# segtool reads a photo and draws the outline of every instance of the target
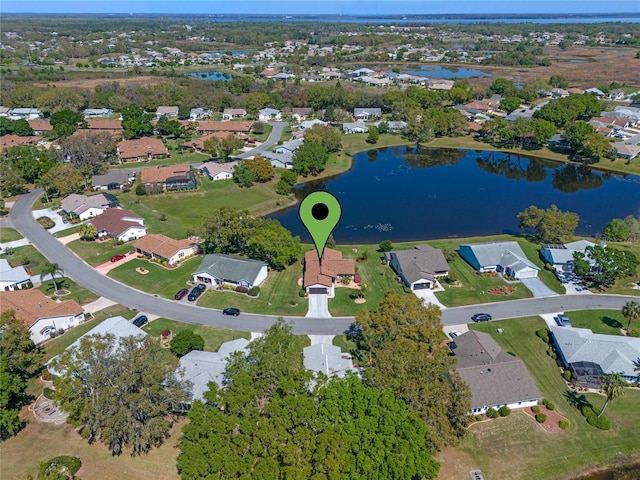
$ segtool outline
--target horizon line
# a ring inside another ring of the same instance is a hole
[[[73,12],[58,12],[58,13],[30,11],[17,11],[9,12],[5,11],[4,14],[23,15],[45,15],[49,16],[72,15],[165,15],[179,16],[198,14],[221,17],[228,16],[272,16],[276,17],[283,16],[312,17],[312,16],[359,17],[396,17],[401,16],[412,17],[423,16],[430,17],[461,16],[467,17],[492,15],[517,18],[521,17],[538,16],[570,16],[574,17],[591,16],[640,15],[640,11],[600,12],[584,12],[580,13],[572,12],[562,12],[558,13],[548,12],[510,13],[489,12],[481,13],[402,13],[376,14],[340,13],[234,13],[187,12],[189,13],[157,12],[89,12],[85,13]]]

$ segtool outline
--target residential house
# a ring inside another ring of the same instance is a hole
[[[398,275],[402,279],[403,283],[413,290],[428,289],[433,289],[437,282],[437,278],[449,275],[449,266],[441,250],[432,247],[428,245],[420,245],[411,250],[398,251],[390,252],[385,255],[391,267]]]
[[[162,158],[165,158],[169,153],[161,139],[146,137],[133,140],[125,140],[120,142],[117,147],[118,158],[121,162],[134,161],[144,161]]]
[[[454,85],[455,81],[446,79],[429,79],[427,82],[427,88],[433,90],[443,90],[447,91],[452,89]]]
[[[292,155],[304,142],[302,139],[295,139],[282,144],[274,148],[275,153]]]
[[[193,274],[193,278],[194,282],[216,285],[227,284],[235,286],[240,286],[249,288],[261,285],[267,277],[268,271],[267,264],[261,261],[234,256],[221,254],[206,254],[200,265]]]
[[[33,129],[35,135],[42,135],[49,132],[53,131],[53,127],[51,124],[49,119],[41,118],[36,118],[28,121],[29,126]]]
[[[599,334],[594,334],[590,329],[580,328],[551,326],[551,337],[558,356],[564,367],[571,370],[574,379],[578,385],[590,388],[600,388],[602,381],[602,375],[618,373],[628,382],[640,383],[640,375],[635,369],[634,361],[640,358],[640,338],[627,336]]]
[[[118,119],[96,118],[87,119],[88,131],[104,132],[108,132],[117,135],[123,133],[122,120]]]
[[[0,117],[8,117],[10,113],[9,113],[11,109],[9,107],[1,106],[0,107]]]
[[[201,107],[197,107],[199,108],[192,108],[190,111],[189,120],[192,121],[198,121],[199,119],[212,117],[211,116],[213,115],[213,111],[209,109],[205,109]]]
[[[21,145],[35,145],[42,139],[38,136],[20,136],[11,134],[7,135],[0,136],[0,151],[14,146]]]
[[[505,242],[490,242],[460,245],[459,250],[460,256],[468,262],[473,268],[482,273],[487,272],[503,272],[507,276],[519,279],[537,277],[539,267],[530,262],[517,242],[513,241],[507,241]]]
[[[272,108],[264,108],[259,110],[258,115],[259,121],[267,122],[272,121],[277,121],[281,120],[281,113],[279,110]]]
[[[314,372],[317,374],[321,373],[329,377],[344,378],[349,371],[358,374],[358,369],[354,367],[351,354],[342,352],[340,347],[324,343],[320,343],[303,348],[303,363],[305,368]]]
[[[230,161],[232,162],[222,163],[208,162],[203,164],[198,168],[202,174],[207,176],[211,181],[225,180],[232,179],[233,177],[234,168],[238,165],[238,161]]]
[[[303,129],[308,129],[313,127],[316,125],[326,126],[327,124],[328,123],[318,119],[313,119],[311,120],[303,120],[300,124],[300,128]]]
[[[248,112],[244,109],[236,108],[225,108],[223,111],[222,115],[222,119],[225,120],[231,120],[235,118],[241,118],[246,117],[247,113]]]
[[[30,276],[23,266],[12,267],[6,259],[2,258],[0,261],[0,291],[8,291],[19,290],[23,288],[27,288],[31,285]]]
[[[239,338],[222,344],[217,352],[213,352],[193,350],[180,358],[178,371],[181,379],[190,382],[191,386],[191,401],[204,400],[204,393],[209,390],[209,383],[214,382],[220,387],[225,387],[225,372],[229,356],[233,353],[238,352],[242,352],[248,355],[248,348],[249,340]],[[189,409],[191,405],[184,405],[185,410]]]
[[[21,321],[30,332],[31,339],[35,344],[39,344],[68,329],[77,326],[85,320],[84,310],[75,300],[66,300],[59,302],[53,300],[37,289],[25,289],[27,290],[0,291],[0,303],[2,310],[14,310],[17,319]]]
[[[624,91],[620,89],[614,89],[608,92],[607,98],[614,101],[624,99],[625,95]]]
[[[61,201],[61,209],[68,215],[74,215],[83,221],[101,214],[107,209],[113,207],[117,207],[119,203],[116,197],[111,194],[99,194],[87,196],[76,194],[70,194]]]
[[[134,240],[146,235],[146,228],[144,225],[144,219],[133,212],[128,210],[116,208],[110,208],[103,213],[92,219],[90,221],[96,228],[99,238],[111,237],[124,242]]]
[[[100,117],[104,118],[113,115],[113,110],[109,108],[88,108],[83,111],[83,115],[85,119],[94,118],[100,118]]]
[[[167,236],[159,234],[147,234],[135,242],[133,246],[136,252],[150,258],[166,262],[169,266],[181,264],[180,262],[197,254],[199,250],[198,244],[188,239],[176,240]]]
[[[351,122],[343,123],[342,127],[343,129],[343,133],[347,134],[362,133],[368,133],[368,128],[363,122],[359,121],[357,122]]]
[[[178,106],[158,106],[157,110],[155,114],[156,115],[156,119],[158,119],[163,116],[172,117],[176,117],[178,116],[179,108]]]
[[[92,176],[92,186],[94,190],[119,190],[133,182],[136,178],[136,174],[134,170],[126,169],[115,169],[113,170],[109,170],[105,175],[96,175]]]
[[[35,119],[43,116],[42,112],[36,108],[14,108],[9,111],[9,118],[16,119],[24,118],[25,120]]]
[[[315,249],[306,251],[303,276],[303,287],[308,294],[326,294],[332,299],[335,295],[335,284],[343,278],[348,278],[353,279],[355,276],[355,267],[353,259],[343,259],[340,251],[325,247],[321,264]]]
[[[167,191],[190,190],[196,189],[197,185],[194,173],[188,164],[181,164],[179,165],[159,166],[143,168],[140,175],[142,184],[152,186],[157,185]]]
[[[206,121],[200,123],[196,129],[198,133],[203,135],[216,133],[217,132],[227,132],[237,134],[247,134],[250,132],[253,122],[249,121],[228,121],[224,122],[212,121]]]
[[[307,119],[311,114],[313,110],[311,107],[292,107],[289,113],[294,120],[299,123]]]
[[[541,250],[541,255],[546,263],[550,264],[558,271],[573,271],[574,265],[573,259],[576,252],[585,253],[586,247],[591,246],[592,248],[595,244],[586,240],[580,240],[564,244],[543,244]]]
[[[590,88],[585,90],[585,93],[594,95],[599,99],[603,99],[605,96],[604,92],[596,88]]]
[[[451,351],[457,360],[456,369],[462,378],[469,386],[471,393],[471,409],[470,414],[483,414],[490,408],[498,409],[503,406],[513,409],[530,407],[536,405],[542,396],[532,379],[523,361],[508,353],[504,352],[491,336],[485,333],[472,330],[456,337],[450,345]]]
[[[270,161],[272,166],[275,168],[293,169],[293,156],[286,154],[279,154],[271,152],[261,152],[262,157]]]
[[[403,121],[387,121],[386,123],[389,130],[389,132],[395,133],[404,131],[407,127],[407,122]],[[378,121],[373,124],[378,128],[381,123],[383,123],[382,121]]]
[[[617,143],[613,145],[617,152],[617,155],[628,160],[631,160],[636,157],[640,154],[640,146],[636,145],[629,144],[623,143]]]
[[[353,115],[355,120],[367,120],[371,118],[380,118],[382,115],[381,108],[375,108],[371,107],[363,108],[355,107]]]

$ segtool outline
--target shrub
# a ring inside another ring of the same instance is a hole
[[[532,406],[531,409],[532,413],[537,414],[541,413],[540,412],[540,406],[539,408],[536,404],[536,406]]]
[[[351,279],[348,277],[344,277],[340,280],[343,285],[349,285],[351,283]]]
[[[360,284],[362,280],[360,275],[355,275],[354,278],[354,282],[358,284]]]
[[[235,286],[235,291],[239,293],[244,293],[244,294],[248,293],[249,289],[247,287],[241,286],[237,286],[236,288]]]
[[[571,371],[569,370],[564,370],[562,374],[565,380],[570,381],[572,377]]]
[[[570,421],[566,419],[563,419],[559,421],[559,424],[558,424],[561,429],[566,430],[570,427]]]
[[[299,297],[304,298],[306,296],[306,292],[304,288],[301,288],[298,293]]]
[[[544,328],[536,331],[536,335],[546,342],[547,344],[549,340],[549,331],[545,328]]]
[[[260,287],[256,286],[252,286],[248,291],[248,294],[253,297],[257,297],[259,295],[260,291]]]
[[[548,404],[551,402],[546,398],[543,398],[541,401],[542,405],[543,405],[548,408]]]
[[[497,418],[499,415],[498,411],[492,407],[488,409],[486,413],[486,416],[493,419]]]
[[[591,415],[587,417],[587,423],[599,429],[604,430],[610,430],[611,426],[610,422],[605,416],[597,417],[597,415]]]
[[[204,338],[190,330],[182,330],[173,337],[170,346],[171,352],[180,357],[185,355],[193,350],[204,350]]]
[[[39,464],[38,479],[61,478],[75,478],[74,476],[80,468],[82,464],[80,458],[73,456],[59,456]]]
[[[546,405],[547,409],[551,411],[555,410],[555,407],[554,403],[549,401]]]
[[[476,420],[474,421],[480,421],[484,418],[480,415],[475,415],[474,419]]]
[[[498,410],[501,417],[505,417],[510,415],[511,411],[508,406],[502,406]]]
[[[51,218],[44,216],[37,218],[37,222],[44,228],[49,229],[55,226],[55,223]]]
[[[547,416],[546,415],[542,413],[539,413],[535,415],[535,418],[538,423],[545,423],[547,418]]]
[[[591,404],[588,404],[581,407],[581,413],[584,417],[595,416],[596,416],[596,414]]]

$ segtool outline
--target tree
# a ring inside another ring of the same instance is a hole
[[[44,149],[30,145],[17,145],[3,151],[3,158],[16,168],[22,178],[28,183],[34,183],[55,166],[55,162],[50,150]]]
[[[623,220],[618,218],[614,218],[606,225],[603,231],[603,239],[609,241],[613,241],[620,242],[629,240],[629,227],[627,223]]]
[[[217,156],[220,139],[216,137],[210,137],[203,142],[203,151],[213,157]]]
[[[558,88],[566,89],[569,85],[567,79],[564,77],[560,75],[552,75],[549,80],[549,84],[551,87]]]
[[[518,109],[520,106],[521,101],[519,97],[507,97],[502,99],[500,103],[499,108],[509,114]]]
[[[40,182],[41,186],[47,190],[49,194],[56,193],[61,197],[65,197],[73,193],[78,193],[83,190],[84,182],[84,178],[81,172],[68,163],[57,164],[41,177]]]
[[[629,240],[635,243],[640,240],[640,220],[632,215],[630,215],[624,218],[624,223],[628,226],[629,236]]]
[[[4,156],[0,158],[0,193],[4,196],[10,196],[22,194],[24,191],[26,183],[21,174],[21,172],[8,161],[6,161]]]
[[[154,115],[145,112],[142,107],[135,105],[130,105],[122,109],[122,119],[123,135],[125,139],[134,139],[153,134],[153,126],[150,122]]]
[[[95,239],[98,233],[96,227],[91,223],[84,223],[80,226],[79,233],[81,239],[86,241]]]
[[[6,117],[0,117],[0,135],[4,135],[13,134],[20,136],[29,136],[34,134],[34,132],[26,119],[11,120]]]
[[[505,78],[499,77],[494,80],[489,88],[489,94],[492,95],[496,94],[501,95],[504,97],[514,97],[517,90],[514,82]]]
[[[393,249],[393,245],[391,241],[389,240],[383,240],[379,245],[379,247],[380,251],[384,252],[388,252],[392,250]]]
[[[120,455],[126,447],[135,455],[148,452],[152,447],[161,445],[168,436],[173,422],[172,412],[189,399],[187,383],[178,379],[175,373],[178,363],[177,358],[164,355],[158,342],[150,337],[132,336],[122,337],[118,342],[112,334],[83,337],[78,345],[68,349],[52,361],[52,367],[60,375],[54,377],[55,392],[54,401],[69,415],[68,420],[74,426],[81,427],[82,434],[90,443],[99,440],[109,447],[113,455]]]
[[[580,151],[585,137],[591,133],[594,133],[594,129],[593,126],[584,121],[578,121],[573,123],[566,129],[565,136],[570,145],[572,149],[576,152]]]
[[[633,301],[627,301],[623,307],[621,312],[624,317],[628,320],[627,329],[627,335],[631,330],[631,321],[640,319],[640,303]]]
[[[320,144],[329,152],[336,152],[340,150],[342,146],[341,136],[337,129],[328,125],[314,125],[312,128],[305,131],[305,142],[312,141]]]
[[[614,148],[609,140],[605,137],[597,133],[593,132],[586,135],[582,141],[581,150],[583,156],[593,160],[585,163],[594,163],[611,155],[612,150]]]
[[[576,275],[585,280],[590,280],[596,285],[602,287],[609,287],[613,286],[618,278],[634,275],[639,264],[639,260],[633,253],[626,251],[622,251],[599,245],[585,247],[585,253],[579,252],[574,252],[574,271]]]
[[[249,159],[244,161],[245,165],[255,174],[255,181],[262,183],[266,182],[270,180],[274,177],[275,170],[270,161],[266,159],[259,155],[256,155],[253,159]]]
[[[378,130],[375,126],[371,126],[368,130],[368,136],[366,140],[367,143],[373,144],[377,143],[377,142],[379,138],[379,134]]]
[[[310,174],[316,174],[323,171],[328,160],[329,154],[327,150],[320,143],[305,141],[295,152],[293,156],[293,170],[297,173],[306,176]]]
[[[281,172],[281,180],[285,182],[287,184],[291,186],[295,185],[297,181],[297,173],[292,170],[285,170]]]
[[[218,147],[218,151],[221,157],[227,160],[234,151],[242,148],[244,144],[243,140],[231,134],[230,134],[219,142]]]
[[[447,92],[447,96],[451,102],[455,105],[467,103],[472,100],[472,95],[471,91],[466,88],[463,88],[454,86]]]
[[[247,242],[246,249],[247,255],[251,258],[259,259],[268,263],[271,268],[277,270],[282,270],[287,266],[296,262],[301,253],[301,243],[299,237],[295,237],[277,221],[272,219],[262,221],[251,235]]]
[[[37,107],[46,112],[50,112],[54,113],[59,111],[66,110],[77,111],[86,106],[86,100],[77,89],[68,87],[70,88],[52,88],[36,98],[35,103]]]
[[[42,283],[47,276],[51,276],[53,283],[54,281],[55,292],[57,293],[59,290],[58,284],[56,281],[56,277],[58,274],[61,278],[64,276],[64,272],[62,268],[56,263],[45,262],[42,268],[42,272],[40,273],[40,279]]]
[[[233,179],[239,186],[244,187],[251,187],[257,178],[256,173],[249,167],[246,160],[239,163],[234,167],[233,172]]]
[[[613,373],[602,377],[603,382],[601,386],[602,390],[604,391],[606,396],[606,400],[601,410],[597,416],[598,418],[601,417],[609,403],[609,402],[625,393],[624,389],[626,384],[620,373]]]
[[[433,139],[435,135],[433,127],[428,123],[426,115],[414,113],[409,117],[405,131],[407,138],[417,144],[427,143]]]
[[[88,177],[99,173],[100,169],[112,159],[116,158],[117,145],[112,134],[105,132],[94,132],[87,130],[80,130],[74,135],[62,139],[59,144],[61,149],[56,150],[56,157],[61,161],[69,161],[76,167],[80,168],[84,167],[88,173]]]
[[[0,383],[1,387],[0,392],[0,440],[4,440],[16,434],[24,424],[19,415],[20,408],[31,401],[30,397],[25,393],[27,381],[37,375],[41,368],[43,357],[41,349],[35,346],[31,339],[29,330],[25,327],[23,322],[15,317],[15,310],[4,310],[0,316]]]
[[[577,227],[579,220],[579,216],[573,212],[564,212],[558,209],[556,205],[552,205],[545,210],[532,205],[521,212],[517,216],[519,227],[524,230],[532,230],[538,241],[542,243],[559,243],[563,237],[571,237]]]
[[[172,339],[170,345],[170,351],[180,358],[193,350],[204,350],[204,338],[190,330],[186,329],[177,333]]]
[[[75,111],[65,109],[54,113],[51,117],[50,122],[58,137],[65,137],[69,136],[75,132],[80,124],[87,125],[82,115]]]

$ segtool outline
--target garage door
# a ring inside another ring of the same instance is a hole
[[[309,291],[310,294],[326,294],[328,293],[326,288],[323,288],[318,287],[314,288],[310,288]]]
[[[421,283],[417,284],[414,284],[414,290],[417,290],[426,289],[430,288],[430,284],[428,283]]]

